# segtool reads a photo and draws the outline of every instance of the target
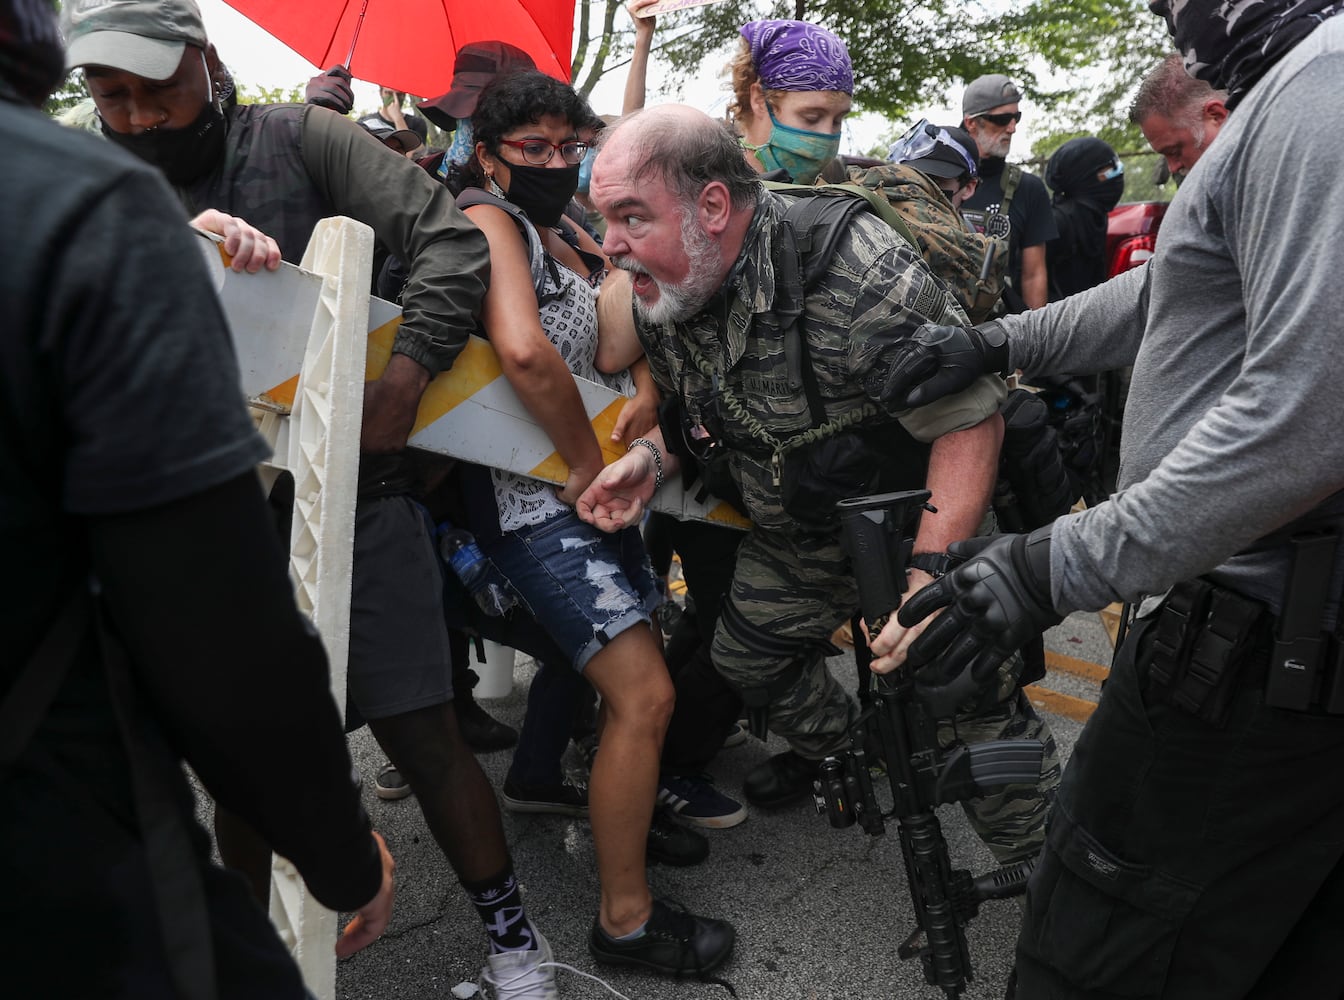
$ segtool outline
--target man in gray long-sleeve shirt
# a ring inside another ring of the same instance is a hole
[[[914,405],[986,370],[1093,372],[1134,362],[1133,386],[1125,418],[1119,491],[1110,501],[1034,533],[959,546],[971,559],[902,609],[905,625],[945,607],[909,652],[911,666],[980,674],[997,648],[1074,610],[1099,608],[1114,600],[1142,602],[1140,617],[1120,651],[1099,708],[1074,749],[1048,830],[1046,851],[1030,886],[1018,953],[1019,996],[1036,998],[1341,996],[1344,960],[1338,947],[1344,892],[1344,676],[1339,607],[1344,573],[1338,542],[1344,523],[1344,354],[1339,347],[1344,252],[1331,221],[1344,218],[1344,183],[1337,166],[1344,148],[1344,23],[1338,3],[1189,0],[1177,6],[1157,0],[1189,68],[1230,94],[1231,119],[1173,200],[1150,265],[1038,312],[972,330],[924,328],[889,390]],[[890,653],[899,625],[873,643],[875,653]],[[888,654],[873,669],[898,667]]]

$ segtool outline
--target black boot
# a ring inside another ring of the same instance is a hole
[[[813,780],[817,773],[819,762],[802,757],[790,750],[772,756],[766,761],[750,770],[744,779],[743,790],[746,798],[753,805],[768,808],[780,807],[802,799],[813,793]]]
[[[459,673],[456,669],[453,678],[454,694],[453,705],[459,728],[466,743],[476,752],[487,752],[503,750],[515,746],[518,741],[518,734],[516,730],[492,717],[474,699],[472,690],[480,678],[472,669],[466,668]]]

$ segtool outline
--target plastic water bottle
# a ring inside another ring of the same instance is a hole
[[[439,540],[441,554],[470,593],[485,614],[496,617],[502,616],[517,603],[516,597],[496,568],[480,549],[470,533],[462,529],[453,529],[442,533]]]

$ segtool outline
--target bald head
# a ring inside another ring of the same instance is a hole
[[[637,184],[659,179],[680,200],[693,203],[709,182],[718,181],[727,188],[734,210],[753,209],[760,186],[755,173],[745,161],[738,141],[726,126],[693,107],[671,104],[637,111],[620,119],[615,125],[603,131],[600,143],[600,154],[594,166],[594,179],[603,173],[609,177],[618,171]]]

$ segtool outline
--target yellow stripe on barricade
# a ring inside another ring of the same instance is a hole
[[[611,437],[618,416],[627,401],[624,397],[614,400],[591,418],[590,422],[603,454],[603,465],[611,464],[624,454],[625,448],[620,442],[612,442]],[[529,476],[563,484],[568,477],[568,466],[556,451],[528,472]]]
[[[292,411],[300,376],[296,375],[259,395],[258,401],[264,404],[270,404],[282,409],[286,412]]]
[[[410,437],[411,447],[560,484],[565,482],[570,471],[535,418],[510,387],[495,352],[483,338],[471,336],[449,371],[432,380],[424,393]],[[235,342],[243,392],[255,406],[284,416],[305,405],[296,395],[311,328],[331,309],[350,309],[359,297],[344,296],[323,304],[328,290],[319,276],[284,262],[276,272],[240,273],[228,270],[229,259],[216,239],[214,253],[223,264],[214,275]],[[574,381],[607,464],[624,455],[626,442],[612,442],[611,435],[626,399],[606,385],[578,378]],[[365,381],[376,380],[386,370],[401,319],[397,305],[372,297],[368,300]],[[703,504],[687,494],[679,477],[672,477],[650,505],[681,519],[698,519],[742,529],[750,525],[727,504],[713,500]],[[339,225],[355,225],[344,219]]]

